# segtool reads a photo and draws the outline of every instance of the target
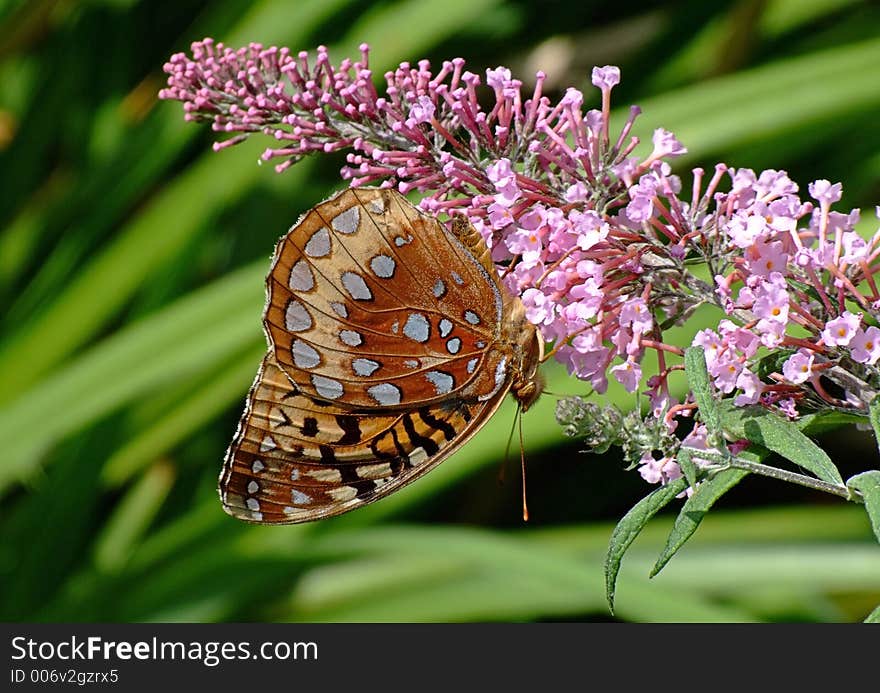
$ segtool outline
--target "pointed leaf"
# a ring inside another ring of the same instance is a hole
[[[856,475],[847,480],[847,487],[857,491],[862,495],[867,512],[870,519],[873,530],[879,542],[880,540],[880,470],[872,470]]]
[[[693,345],[685,351],[685,369],[690,386],[700,411],[701,417],[711,434],[718,435],[721,431],[721,418],[717,402],[714,396],[711,383],[706,364],[704,349]]]
[[[826,453],[799,429],[796,423],[787,421],[778,416],[758,407],[741,408],[730,406],[720,408],[724,430],[743,437],[754,443],[765,447],[811,472],[820,479],[830,483],[842,486],[843,481],[838,470]]]
[[[880,449],[880,396],[873,399],[869,406],[869,417],[875,438],[875,442]]]
[[[655,576],[694,533],[705,515],[716,501],[748,474],[747,470],[729,469],[720,472],[709,479],[702,481],[695,489],[693,494],[686,502],[682,508],[675,522],[668,538],[667,543],[650,574],[651,577]]]
[[[623,556],[626,551],[651,518],[661,509],[680,493],[686,489],[688,484],[687,479],[679,478],[668,484],[657,489],[637,503],[619,522],[613,531],[610,540],[605,562],[606,596],[610,608],[613,613],[615,587]]]
[[[880,606],[878,606],[868,615],[864,621],[864,623],[880,623]]]
[[[697,479],[697,469],[692,457],[691,449],[686,447],[681,447],[677,454],[676,459],[690,487],[692,488],[696,487]]]

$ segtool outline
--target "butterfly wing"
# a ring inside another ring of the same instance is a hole
[[[225,512],[242,520],[271,524],[286,524],[304,522],[337,515],[382,498],[428,472],[469,439],[497,409],[510,384],[485,401],[468,403],[456,397],[403,412],[387,413],[338,406],[307,395],[292,382],[270,352],[266,355],[248,396],[246,408],[227,454],[218,484]]]
[[[362,188],[346,190],[312,209],[278,243],[267,285],[268,301],[263,323],[277,362],[303,394],[343,405],[360,407],[411,408],[453,397],[488,400],[500,389],[506,376],[504,353],[493,347],[499,339],[506,300],[495,275],[435,219],[422,214],[394,189]]]

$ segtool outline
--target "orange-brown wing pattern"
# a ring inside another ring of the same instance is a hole
[[[310,397],[292,383],[270,352],[265,358],[248,397],[246,408],[224,463],[219,485],[224,510],[235,517],[252,522],[281,524],[303,522],[336,515],[378,499],[407,484],[436,466],[476,432],[495,410],[507,391],[506,386],[485,402],[466,403],[455,396],[440,404],[420,406],[409,411],[385,414],[339,406]]]
[[[505,302],[496,278],[436,220],[421,213],[394,190],[364,188],[346,190],[309,211],[278,244],[267,286],[268,300],[263,322],[278,364],[304,395],[352,407],[410,408],[454,397],[469,399],[494,397],[506,377],[504,358],[490,348],[499,336]]]

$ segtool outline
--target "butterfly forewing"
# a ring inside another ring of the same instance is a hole
[[[496,279],[463,245],[436,220],[420,213],[394,190],[364,189],[345,191],[312,209],[278,244],[267,285],[268,301],[264,322],[277,362],[304,394],[349,406],[403,408],[440,401],[454,394],[487,399],[496,393],[504,380],[504,356],[490,349],[501,329],[504,301]]]
[[[244,520],[266,523],[297,523],[336,515],[382,497],[423,475],[454,451],[497,407],[505,392],[501,392],[486,402],[466,403],[456,398],[445,402],[387,415],[329,404],[300,393],[269,352],[265,358],[253,386],[238,431],[228,451],[220,481],[221,498],[227,513]]]

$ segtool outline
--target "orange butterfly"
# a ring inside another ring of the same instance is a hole
[[[311,209],[277,244],[267,283],[267,305],[262,318],[270,347],[250,391],[240,424],[225,459],[218,486],[224,509],[236,518],[261,523],[297,523],[338,515],[384,497],[428,472],[470,439],[493,414],[509,391],[525,411],[542,392],[537,370],[543,356],[543,341],[526,317],[522,302],[501,287],[487,248],[477,231],[461,217],[453,220],[451,232],[437,220],[421,213],[394,189],[350,188]]]

